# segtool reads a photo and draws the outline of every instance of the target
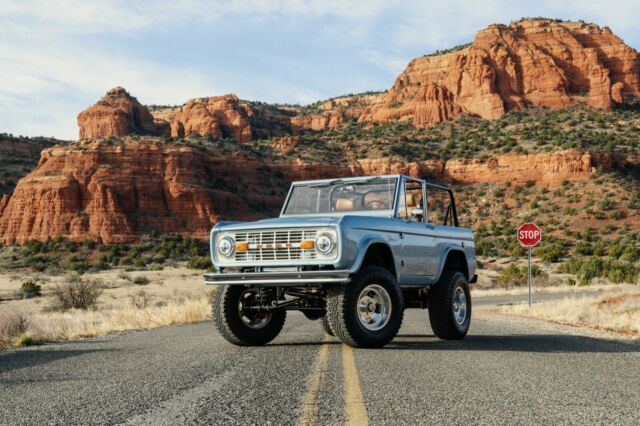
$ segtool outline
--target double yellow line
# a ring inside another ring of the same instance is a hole
[[[352,425],[364,426],[368,425],[368,417],[360,384],[356,365],[353,350],[350,346],[343,344],[342,346],[344,381],[344,391],[345,411],[347,419],[347,424]],[[318,404],[318,396],[327,368],[329,353],[329,347],[330,337],[327,336],[321,348],[313,373],[309,382],[308,388],[303,405],[302,412],[298,422],[298,426],[310,426],[315,425],[319,407]]]

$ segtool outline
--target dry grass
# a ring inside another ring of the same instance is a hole
[[[21,312],[11,310],[9,311],[4,311],[0,312],[0,348],[13,345],[15,341],[20,336],[25,333],[28,327],[28,319],[27,315]]]
[[[616,332],[631,336],[640,336],[640,290],[636,290],[591,297],[569,297],[561,300],[536,303],[530,308],[525,304],[520,304],[502,307],[500,312],[510,314],[542,319],[569,325],[580,326]]]
[[[572,286],[564,284],[545,286],[534,284],[533,289],[534,299],[536,294],[551,293],[575,293],[578,295],[581,293],[590,292],[633,291],[639,287],[633,284],[592,284],[585,286]],[[483,288],[471,285],[471,291],[474,298],[515,295],[524,295],[528,293],[528,286],[507,289],[501,288]]]
[[[169,325],[198,322],[210,319],[210,296],[203,296],[196,299],[177,298],[154,306],[145,306],[140,309],[139,304],[133,303],[93,311],[76,309],[63,312],[48,312],[32,314],[27,317],[22,314],[15,313],[0,316],[0,347],[18,346],[22,336],[29,336],[31,341],[55,341],[85,337],[91,337],[116,332],[146,329]]]

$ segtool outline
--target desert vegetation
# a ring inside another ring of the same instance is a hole
[[[202,321],[209,318],[209,301],[211,293],[204,286],[199,273],[187,273],[188,269],[174,268],[171,273],[162,272],[164,279],[158,281],[159,271],[144,273],[139,272],[111,271],[84,274],[72,273],[35,284],[38,280],[33,278],[26,281],[20,286],[33,290],[36,284],[40,295],[28,305],[23,300],[4,301],[0,310],[0,348],[22,346],[82,337],[88,337],[120,331],[144,329],[167,325]]]
[[[120,267],[124,270],[160,270],[165,266],[185,262],[193,269],[207,269],[211,266],[208,257],[208,242],[175,234],[159,236],[154,234],[146,237],[139,243],[106,245],[87,240],[81,243],[73,242],[62,238],[50,239],[46,241],[31,241],[23,246],[12,246],[0,248],[0,269],[7,271],[27,269],[36,272],[45,272],[49,274],[60,274],[70,270],[80,274]]]
[[[31,345],[39,343],[95,336],[122,331],[145,329],[168,325],[189,323],[203,321],[210,318],[209,296],[205,296],[197,299],[180,299],[172,298],[157,304],[150,305],[138,294],[125,306],[97,310],[76,309],[29,314],[14,310],[3,310],[0,314],[0,348]]]
[[[501,311],[505,313],[543,319],[569,325],[582,326],[616,332],[634,336],[640,336],[640,291],[632,291],[591,297],[578,295],[561,300],[536,303],[530,308],[525,304],[521,304],[502,307]]]

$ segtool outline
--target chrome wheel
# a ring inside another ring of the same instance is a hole
[[[385,327],[389,321],[391,314],[392,307],[391,298],[389,294],[385,288],[377,284],[370,284],[363,289],[360,294],[357,301],[357,308],[358,318],[360,322],[367,330],[376,331]]]
[[[270,321],[272,316],[271,312],[261,309],[251,308],[251,305],[257,304],[257,291],[254,289],[246,289],[241,295],[238,304],[238,312],[241,319],[244,324],[253,329],[260,329],[266,326]]]
[[[467,302],[465,293],[463,287],[457,287],[454,294],[453,301],[453,310],[455,319],[457,324],[461,325],[465,322],[467,313]]]

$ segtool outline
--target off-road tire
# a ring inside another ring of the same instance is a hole
[[[381,267],[372,265],[365,267],[347,284],[329,289],[327,300],[327,317],[330,329],[342,342],[354,347],[362,347],[373,348],[382,347],[391,341],[396,335],[402,323],[404,308],[403,296],[395,278],[389,271]],[[391,298],[391,312],[387,323],[379,330],[373,331],[364,327],[358,318],[357,309],[357,300],[362,290],[370,284],[377,284],[383,287]]]
[[[434,333],[438,338],[446,340],[458,340],[463,339],[466,335],[470,326],[472,309],[469,288],[465,275],[459,271],[444,271],[440,279],[431,290],[428,310],[431,327]],[[462,324],[458,324],[455,317],[453,305],[455,292],[458,287],[462,288],[466,297],[466,316]]]
[[[233,286],[225,285],[216,289],[212,298],[212,315],[215,326],[224,339],[235,345],[244,346],[262,346],[273,340],[282,331],[286,317],[286,310],[274,310],[268,323],[261,328],[257,329],[250,327],[243,322],[238,311],[238,305],[240,297],[245,289],[245,286]]]
[[[330,336],[334,336],[335,335],[331,328],[330,324],[329,323],[328,317],[325,313],[325,316],[322,317],[322,325],[325,332],[327,334]]]

